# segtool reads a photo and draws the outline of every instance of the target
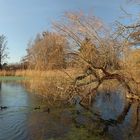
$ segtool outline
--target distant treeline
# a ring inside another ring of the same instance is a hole
[[[7,71],[13,70],[11,71],[16,70],[26,70],[28,68],[28,64],[24,63],[23,63],[19,62],[21,63],[16,63],[10,64],[4,63],[2,66],[2,70],[9,70]]]

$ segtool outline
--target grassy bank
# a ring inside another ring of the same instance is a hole
[[[52,104],[58,100],[67,100],[68,96],[66,93],[67,88],[70,86],[74,79],[77,73],[77,70],[73,69],[68,69],[66,70],[56,70],[40,71],[30,70],[6,71],[0,71],[0,80],[7,80],[5,81],[12,80],[16,80],[20,81],[20,79],[22,83],[26,88],[29,91],[40,95],[46,97],[47,100],[48,98],[48,103],[50,100]]]
[[[76,90],[72,87],[73,88],[70,88],[76,76],[77,76],[83,73],[82,72],[80,69],[67,69],[63,70],[48,70],[44,71],[28,70],[6,71],[0,71],[0,80],[21,80],[23,85],[31,92],[38,94],[47,98],[49,103],[54,103],[57,101],[67,101],[73,98],[70,98],[76,94],[77,94]],[[109,91],[114,90],[119,87],[118,86],[119,83],[115,80],[109,80],[104,82],[100,85],[100,89],[104,92],[111,92]],[[80,92],[77,93],[84,97],[92,88],[96,86],[96,83],[92,84],[89,84],[83,87],[84,89],[81,88]],[[133,75],[137,78],[135,79],[139,79],[139,71],[135,71]],[[86,83],[88,81],[94,77],[88,77],[88,80],[87,78],[81,81]],[[91,97],[85,97],[85,102],[89,102],[89,98]],[[132,90],[134,87],[134,90],[137,88],[132,86]],[[120,71],[121,73],[124,71]]]

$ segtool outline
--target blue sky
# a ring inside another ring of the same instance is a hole
[[[3,34],[7,36],[8,44],[9,59],[8,60],[9,63],[19,62],[21,57],[25,55],[26,53],[27,43],[28,45],[29,40],[33,39],[37,33],[51,29],[51,23],[60,19],[62,16],[64,12],[73,11],[82,11],[88,13],[94,13],[92,14],[101,18],[107,23],[111,23],[116,19],[121,19],[119,18],[122,14],[120,7],[121,6],[129,12],[134,13],[134,14],[140,11],[139,7],[131,3],[126,4],[125,0],[0,0],[0,34]]]

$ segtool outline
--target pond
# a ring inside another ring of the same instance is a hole
[[[96,137],[96,140],[101,139],[100,136],[108,137],[108,139],[121,140],[125,139],[136,140],[140,140],[140,129],[139,118],[140,120],[139,111],[140,113],[139,103],[135,101],[134,103],[127,101],[121,91],[117,91],[113,93],[98,93],[92,106],[92,110],[93,114],[90,113],[80,106],[77,105],[75,108],[71,107],[60,108],[56,106],[52,108],[49,107],[46,102],[43,98],[34,94],[28,92],[21,84],[17,83],[10,81],[12,82],[0,82],[0,106],[6,106],[7,108],[0,110],[0,140],[55,140],[59,139],[68,140],[94,140]],[[98,129],[95,127],[100,127],[99,134],[100,135],[96,135],[94,131],[91,133],[94,135],[87,135],[89,129]]]
[[[27,92],[21,85],[12,83],[6,83],[2,82],[4,83],[0,83],[0,105],[2,106],[6,106],[9,108],[5,109],[1,109],[0,112],[0,140],[20,140],[18,139],[24,140],[29,139],[28,124],[28,120],[30,111],[32,110],[34,105],[39,103],[40,101],[41,103],[41,99],[36,97],[31,94],[28,94]]]

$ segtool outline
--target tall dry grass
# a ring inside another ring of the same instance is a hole
[[[13,70],[1,70],[0,72],[0,76],[15,76],[15,73],[17,73]]]
[[[49,70],[45,71],[27,70],[9,71],[0,71],[0,76],[16,76],[27,77],[27,80],[22,80],[22,84],[31,92],[38,94],[45,97],[50,103],[54,102],[54,103],[58,100],[62,100],[64,101],[68,99],[69,94],[67,89],[69,88],[71,84],[74,80],[74,78],[82,72],[79,68],[79,70],[75,69],[68,69],[64,70]],[[103,83],[100,87],[100,90],[109,92],[113,90],[117,87],[118,83],[114,80],[110,80],[112,81],[107,81]],[[84,94],[86,95],[86,92],[90,92],[90,89],[96,85],[93,84],[89,84],[91,85],[86,86],[84,90]],[[136,70],[138,71],[131,71],[135,73],[131,73],[132,74],[139,80],[140,75],[140,71]],[[81,82],[85,82],[87,81],[83,81]],[[128,72],[130,73],[130,71]],[[87,80],[86,78],[85,80]],[[81,94],[83,94],[82,92]]]
[[[18,76],[27,77],[27,80],[25,80],[21,81],[24,86],[31,92],[38,94],[45,97],[51,104],[61,100],[62,101],[66,101],[68,97],[68,95],[66,92],[67,88],[70,86],[73,81],[75,76],[79,73],[80,70],[77,71],[77,69],[68,69],[64,70],[57,70],[39,71],[31,70],[19,71],[19,70],[15,72],[13,76]]]

